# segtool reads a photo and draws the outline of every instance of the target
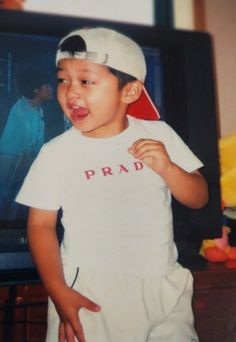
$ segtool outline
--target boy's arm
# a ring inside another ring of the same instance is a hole
[[[195,171],[191,173],[187,172],[175,164],[173,162],[172,165],[168,171],[164,172],[162,176],[170,190],[173,196],[181,203],[190,208],[194,209],[198,209],[204,206],[208,201],[208,189],[207,184],[204,178],[199,171]]]
[[[159,141],[144,139],[139,139],[128,150],[134,157],[141,160],[147,166],[162,177],[169,188],[173,196],[181,203],[191,208],[196,209],[203,207],[208,202],[208,189],[206,181],[199,171],[195,171],[191,173],[187,172],[171,161],[169,156],[163,143]]]
[[[99,306],[94,303],[76,291],[67,286],[64,277],[61,261],[59,245],[56,232],[57,211],[44,210],[31,208],[29,213],[28,226],[28,236],[30,249],[37,268],[43,283],[50,297],[54,303],[58,312],[60,318],[59,337],[59,342],[66,341],[70,342],[74,340],[75,335],[79,342],[85,342],[83,331],[79,318],[78,312],[83,307],[89,310],[96,312],[100,310]]]
[[[49,294],[50,290],[65,283],[63,274],[62,267],[60,260],[60,254],[59,245],[56,233],[57,211],[53,211],[30,208],[29,212],[28,223],[28,237],[30,250],[42,280]],[[50,266],[54,265],[54,267]]]

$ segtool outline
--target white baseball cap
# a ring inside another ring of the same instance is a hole
[[[61,40],[59,44],[56,56],[56,65],[60,60],[70,58],[85,59],[95,63],[107,66],[132,76],[138,80],[144,83],[146,75],[146,64],[143,52],[139,45],[130,38],[112,29],[98,27],[96,28],[85,28],[72,31]],[[144,119],[151,119],[156,120],[160,118],[159,113],[148,94],[144,86],[140,98],[128,107],[128,114]],[[80,37],[78,50],[76,50],[76,39],[73,48],[74,52],[68,51],[67,52],[65,47],[61,47],[62,43],[70,37]]]

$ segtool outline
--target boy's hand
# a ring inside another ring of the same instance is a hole
[[[68,287],[66,287],[60,292],[59,297],[61,298],[53,299],[60,318],[60,322],[58,334],[58,342],[75,342],[75,336],[79,342],[86,342],[85,337],[83,332],[83,328],[79,318],[79,312],[81,308],[83,308],[95,312],[99,312],[100,308],[97,304],[93,302],[78,292]]]
[[[207,184],[204,178],[198,170],[192,172],[188,172],[171,161],[169,156],[163,143],[159,141],[148,139],[139,139],[127,150],[133,157],[138,159],[162,177],[172,194],[179,202],[188,207],[194,209],[202,208],[208,202],[208,189]]]
[[[172,168],[172,163],[167,152],[165,147],[163,143],[159,141],[148,139],[140,139],[135,141],[132,146],[127,151],[134,156],[133,157],[140,160],[147,166],[157,173],[161,175],[166,172]]]

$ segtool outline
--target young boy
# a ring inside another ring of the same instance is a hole
[[[160,121],[148,121],[137,119],[127,114],[127,107],[141,97],[146,70],[144,56],[139,46],[129,38],[109,29],[101,28],[75,30],[62,40],[57,51],[58,81],[58,100],[64,112],[73,124],[73,128],[45,145],[30,171],[16,200],[30,206],[28,229],[30,247],[42,280],[50,297],[48,321],[47,341],[112,342],[191,342],[198,341],[193,325],[193,318],[191,306],[192,290],[192,278],[190,272],[177,264],[177,253],[173,238],[171,203],[171,194],[183,204],[192,208],[201,208],[209,200],[206,182],[198,171],[202,164],[168,125]],[[65,231],[60,253],[55,231],[58,209],[62,209],[62,221]]]

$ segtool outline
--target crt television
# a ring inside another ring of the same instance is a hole
[[[174,226],[175,239],[179,253],[179,261],[190,268],[203,263],[203,259],[198,255],[202,239],[218,238],[221,234],[222,219],[217,144],[217,120],[214,78],[214,65],[211,38],[207,33],[183,31],[179,30],[99,20],[24,12],[1,10],[0,15],[1,28],[0,33],[0,135],[2,135],[7,122],[9,111],[19,96],[15,82],[15,75],[18,70],[26,66],[36,65],[49,74],[54,92],[53,99],[43,105],[45,128],[45,142],[70,127],[56,101],[55,61],[55,50],[60,38],[73,29],[81,27],[100,26],[113,28],[130,36],[142,46],[146,57],[149,75],[145,83],[161,115],[161,119],[170,124],[203,162],[204,166],[202,172],[208,181],[210,193],[210,201],[205,207],[199,210],[188,209],[173,200]],[[35,269],[28,249],[26,229],[27,213],[24,208],[16,208],[13,197],[0,215],[0,275],[14,277],[19,281],[31,273],[36,276]],[[22,180],[16,179],[11,188],[15,194]],[[58,228],[59,239],[64,235],[59,223]],[[3,168],[3,164],[0,168],[0,178]]]

